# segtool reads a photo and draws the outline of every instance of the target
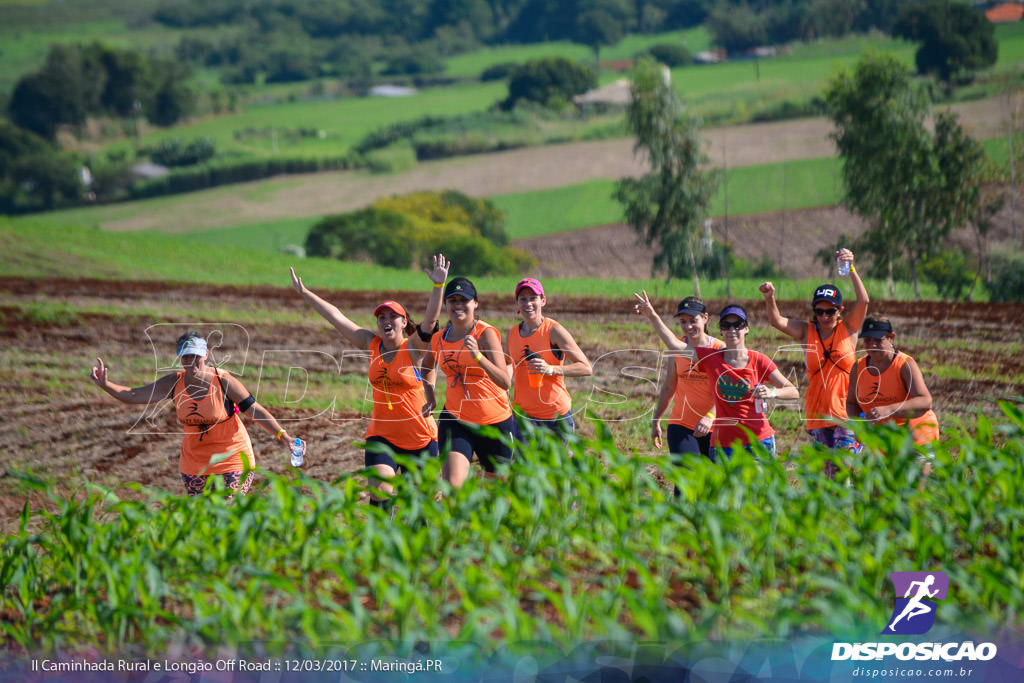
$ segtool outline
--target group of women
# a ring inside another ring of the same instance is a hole
[[[837,257],[848,265],[856,298],[847,310],[839,287],[829,282],[816,288],[812,300],[812,317],[807,321],[783,317],[776,304],[774,284],[765,281],[760,288],[771,325],[804,345],[808,385],[804,401],[806,429],[811,439],[842,456],[862,450],[849,426],[850,418],[910,425],[916,445],[923,447],[939,438],[938,425],[928,390],[915,360],[895,348],[895,333],[888,319],[867,315],[869,296],[856,270],[852,251],[842,248]],[[668,432],[669,451],[675,455],[700,454],[714,461],[719,453],[728,457],[736,446],[751,450],[755,441],[771,454],[776,452],[774,433],[769,421],[769,402],[775,399],[798,399],[799,391],[767,356],[745,347],[750,317],[739,304],[729,304],[718,313],[722,341],[709,335],[709,314],[702,300],[692,296],[681,300],[675,316],[684,335],[681,339],[660,319],[645,292],[635,295],[635,312],[648,318],[660,339],[676,355],[666,374],[654,413],[651,434],[656,447],[661,448],[661,420],[670,402],[675,401]],[[858,361],[856,352],[857,338],[862,338],[867,353]],[[834,477],[840,466],[829,460],[825,476]],[[927,474],[931,468],[927,459],[922,470]]]
[[[402,471],[395,455],[416,458],[446,456],[441,476],[457,488],[467,479],[475,455],[486,476],[513,459],[516,443],[522,440],[519,420],[563,436],[573,431],[572,400],[563,378],[591,376],[592,366],[568,329],[543,314],[547,301],[542,283],[533,277],[520,280],[513,291],[520,320],[503,339],[498,329],[479,318],[479,301],[474,283],[465,277],[448,278],[449,262],[439,253],[427,273],[433,286],[419,325],[398,301],[385,300],[374,309],[375,329],[360,327],[335,306],[308,289],[292,269],[292,287],[352,345],[368,352],[373,409],[366,433],[365,466],[376,470],[378,493],[370,502],[385,507],[391,479]],[[938,439],[938,427],[930,396],[915,361],[895,348],[895,332],[887,319],[867,316],[868,295],[846,248],[838,256],[849,264],[856,299],[847,311],[840,289],[830,282],[815,289],[810,321],[785,318],[778,310],[771,281],[760,286],[771,325],[804,344],[808,386],[805,398],[806,427],[811,439],[840,454],[861,449],[848,425],[851,416],[876,422],[909,423],[918,445]],[[800,393],[768,356],[745,347],[751,318],[741,304],[728,304],[719,313],[720,340],[709,334],[710,313],[701,298],[687,297],[680,302],[675,317],[683,334],[680,339],[660,318],[645,292],[635,295],[635,312],[646,317],[673,355],[654,412],[651,435],[657,448],[662,447],[661,419],[672,402],[667,440],[671,454],[729,458],[736,447],[752,450],[755,442],[772,455],[777,447],[769,419],[770,400],[798,400]],[[142,387],[130,388],[111,383],[101,358],[91,372],[95,384],[124,403],[149,404],[171,398],[185,433],[178,467],[189,496],[202,492],[209,476],[222,475],[227,487],[244,494],[252,483],[253,447],[239,415],[251,411],[252,417],[288,448],[292,437],[236,378],[209,363],[205,337],[190,331],[178,339],[176,351],[183,369]],[[438,368],[446,379],[445,401],[435,421],[435,382]],[[861,337],[868,353],[857,361],[856,342]],[[830,462],[825,473],[833,477],[840,466]],[[438,323],[443,307],[449,319],[442,329]]]
[[[514,291],[520,321],[503,341],[500,331],[478,317],[479,302],[474,284],[464,276],[448,280],[449,262],[439,253],[427,273],[433,285],[423,318],[417,325],[402,303],[388,299],[375,308],[376,329],[359,327],[336,306],[309,290],[292,268],[292,287],[352,345],[369,353],[368,379],[372,389],[372,414],[366,433],[365,466],[375,470],[379,494],[370,503],[384,507],[392,488],[387,481],[402,471],[394,456],[417,458],[446,454],[441,476],[457,488],[465,482],[475,455],[487,476],[513,459],[515,446],[522,438],[514,406],[524,421],[564,437],[574,430],[571,398],[563,378],[592,375],[591,364],[572,336],[561,324],[543,314],[547,301],[542,283],[534,277],[519,280]],[[291,437],[247,391],[238,379],[209,364],[205,338],[191,331],[178,340],[178,356],[184,371],[168,374],[150,385],[133,389],[110,383],[102,358],[92,372],[94,382],[112,396],[126,403],[148,404],[173,398],[185,433],[179,467],[189,495],[201,494],[209,476],[222,475],[228,487],[245,494],[252,480],[253,448],[239,414],[252,408],[254,417],[288,447]],[[439,368],[446,378],[445,402],[435,421],[435,379]],[[442,329],[437,323],[444,306],[449,320]],[[238,405],[221,404],[226,395]]]

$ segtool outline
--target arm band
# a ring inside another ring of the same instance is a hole
[[[417,326],[417,332],[421,340],[426,343],[430,342],[433,335],[439,331],[439,325],[437,321],[435,321],[432,331],[428,333],[424,333],[421,326]]]
[[[250,395],[237,405],[240,412],[245,413],[256,401],[252,394],[248,394]]]

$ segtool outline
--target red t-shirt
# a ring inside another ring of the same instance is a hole
[[[742,368],[735,368],[725,362],[726,349],[713,349],[705,347],[699,347],[694,349],[700,364],[708,374],[715,400],[716,416],[713,428],[713,441],[716,446],[745,446],[751,442],[743,428],[750,430],[758,441],[771,437],[774,433],[766,413],[756,413],[752,392],[757,384],[766,383],[768,378],[777,368],[776,364],[764,354],[748,349],[748,364]]]

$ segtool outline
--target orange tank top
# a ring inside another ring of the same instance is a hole
[[[714,407],[715,399],[711,381],[705,368],[695,359],[691,361],[681,356],[674,356],[673,370],[676,374],[676,385],[673,401],[673,407],[668,423],[682,426],[692,430],[700,419]],[[725,349],[724,342],[712,337],[706,347],[712,349]]]
[[[516,325],[510,330],[508,347],[514,366],[514,382],[513,403],[530,417],[543,420],[554,419],[571,411],[572,399],[565,385],[564,377],[557,375],[545,376],[529,373],[528,356],[532,351],[551,366],[559,366],[563,364],[564,351],[555,347],[551,340],[551,331],[555,323],[551,318],[544,318],[539,328],[525,338],[521,336],[520,329],[521,325]]]
[[[177,417],[185,432],[179,462],[180,473],[192,475],[206,475],[239,472],[243,470],[243,457],[250,468],[256,467],[250,438],[238,414],[228,415],[224,402],[224,395],[220,379],[227,374],[215,369],[215,376],[205,396],[199,400],[192,398],[185,387],[184,372],[179,372],[173,395]],[[210,465],[210,459],[223,454],[231,454],[216,464]]]
[[[874,407],[890,406],[908,400],[908,391],[899,375],[909,356],[898,351],[887,369],[879,375],[869,368],[867,355],[857,362],[857,402],[864,413]],[[921,416],[909,419],[909,425],[913,431],[915,444],[926,444],[939,439],[939,430],[937,417],[933,410],[929,410]],[[902,426],[908,423],[907,418],[891,418],[888,420]]]
[[[376,336],[370,343],[369,381],[372,387],[373,410],[366,437],[376,436],[383,438],[399,448],[413,450],[421,448],[437,438],[437,424],[432,416],[424,417],[422,411],[426,401],[426,397],[419,372],[412,360],[407,344],[409,340],[404,340],[389,364],[383,361],[382,354],[382,339]]]
[[[821,340],[816,324],[808,324],[808,336],[805,354],[805,364],[808,377],[808,386],[805,398],[806,429],[811,430],[833,426],[836,420],[847,420],[846,401],[849,388],[849,373],[856,361],[856,343],[845,326],[840,323],[827,342]]]
[[[494,424],[508,419],[512,414],[507,392],[494,383],[465,347],[461,338],[453,342],[446,340],[452,328],[449,326],[432,337],[431,350],[435,357],[437,367],[445,374],[447,383],[445,409],[457,419],[474,424]],[[501,337],[496,328],[482,321],[476,321],[469,333],[479,341],[487,329],[493,329]]]

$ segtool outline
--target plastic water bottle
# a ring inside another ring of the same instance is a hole
[[[767,412],[767,400],[762,397],[754,397],[754,408],[756,413],[762,414]],[[759,383],[755,388],[761,386]]]
[[[301,467],[304,461],[304,455],[306,448],[306,444],[299,438],[295,438],[294,442],[290,445],[291,453],[291,465],[294,467]]]
[[[844,277],[849,276],[850,272],[850,262],[837,257],[837,273],[839,277]]]

